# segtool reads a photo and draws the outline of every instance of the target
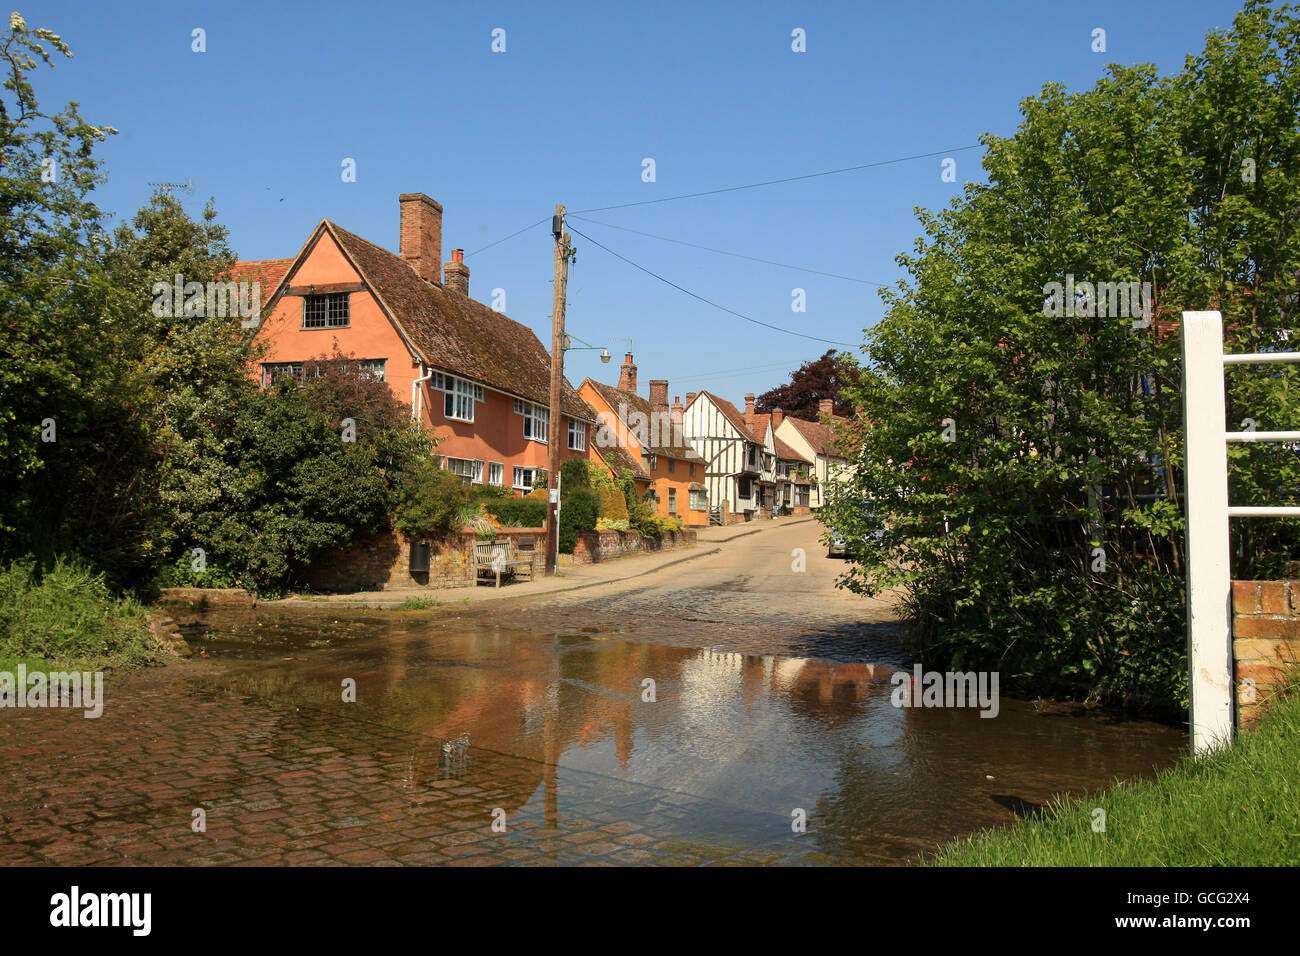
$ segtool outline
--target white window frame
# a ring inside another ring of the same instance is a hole
[[[514,483],[512,487],[518,490],[532,491],[538,473],[544,471],[544,469],[532,466],[514,466],[513,471],[513,477]],[[521,473],[527,474],[527,481],[521,484],[520,477]]]
[[[475,422],[475,403],[484,401],[483,386],[453,375],[436,371],[431,373],[429,385],[431,389],[444,392],[443,414],[446,419],[471,423]]]
[[[523,417],[523,433],[526,440],[536,441],[543,444],[548,444],[549,428],[549,409],[541,405],[521,399],[516,398],[514,402],[515,413]],[[538,434],[540,427],[540,438]]]
[[[483,480],[483,460],[476,460],[455,458],[448,456],[442,456],[443,469],[453,473],[466,480],[466,484],[481,484]]]
[[[689,510],[695,510],[708,511],[708,496],[706,491],[690,490],[688,499],[689,503]]]
[[[498,487],[502,486],[504,479],[504,464],[499,462],[490,462],[488,472],[488,484]]]
[[[585,422],[569,419],[567,423],[568,441],[568,449],[578,451],[586,451],[587,445],[587,431]],[[578,441],[575,445],[575,439]]]

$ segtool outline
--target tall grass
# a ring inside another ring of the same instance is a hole
[[[1122,782],[1107,791],[1075,800],[1058,800],[1044,818],[1019,822],[1007,831],[987,831],[950,846],[927,864],[952,866],[1300,866],[1300,695],[1293,692],[1273,699],[1273,706],[1256,730],[1241,733],[1233,746],[1196,759],[1189,758],[1150,781]],[[1105,810],[1105,832],[1093,830],[1096,808]]]
[[[91,670],[140,667],[157,658],[157,648],[147,629],[144,609],[135,599],[114,597],[103,577],[74,562],[59,559],[51,569],[40,575],[31,561],[17,561],[0,568],[0,668],[11,670],[21,660],[30,666],[41,662],[58,668]]]

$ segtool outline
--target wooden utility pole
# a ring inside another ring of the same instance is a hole
[[[547,539],[546,575],[556,574],[558,554],[558,531],[560,444],[562,437],[561,397],[565,346],[565,309],[568,267],[571,254],[570,235],[564,231],[565,207],[560,203],[553,218],[553,232],[555,243],[550,395],[549,400]]]

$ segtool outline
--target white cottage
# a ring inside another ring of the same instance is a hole
[[[706,463],[704,478],[712,511],[710,522],[748,521],[759,515],[767,516],[775,503],[775,437],[768,421],[760,428],[752,427],[746,416],[728,401],[707,391],[687,394],[688,402],[683,413],[682,426],[686,439]],[[746,396],[748,417],[753,418],[753,395]]]

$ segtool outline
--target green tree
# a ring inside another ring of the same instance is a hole
[[[954,668],[981,668],[1122,694],[1181,699],[1185,692],[1181,406],[1178,317],[1183,309],[1222,309],[1234,352],[1276,347],[1282,330],[1295,327],[1295,279],[1300,270],[1300,150],[1294,118],[1300,91],[1296,18],[1291,9],[1249,3],[1228,33],[1215,33],[1177,76],[1162,79],[1152,66],[1112,67],[1093,89],[1073,94],[1054,84],[1022,103],[1023,122],[1012,138],[984,137],[986,178],[937,215],[917,210],[925,235],[900,261],[912,278],[886,293],[887,314],[867,335],[860,382],[846,389],[849,402],[864,411],[841,439],[857,451],[850,475],[831,485],[827,523],[848,538],[857,558],[844,584],[868,594],[895,587],[927,658]],[[1270,368],[1253,379],[1229,371],[1230,421],[1253,416],[1259,424],[1298,420],[1294,371]],[[1262,446],[1234,458],[1233,487],[1276,501],[1300,485],[1295,455]],[[1151,324],[1139,314],[1116,315],[1117,297],[1047,301],[1067,281],[1150,283]],[[1296,557],[1295,538],[1275,524],[1234,531],[1243,550],[1237,573],[1249,573],[1264,555]]]

